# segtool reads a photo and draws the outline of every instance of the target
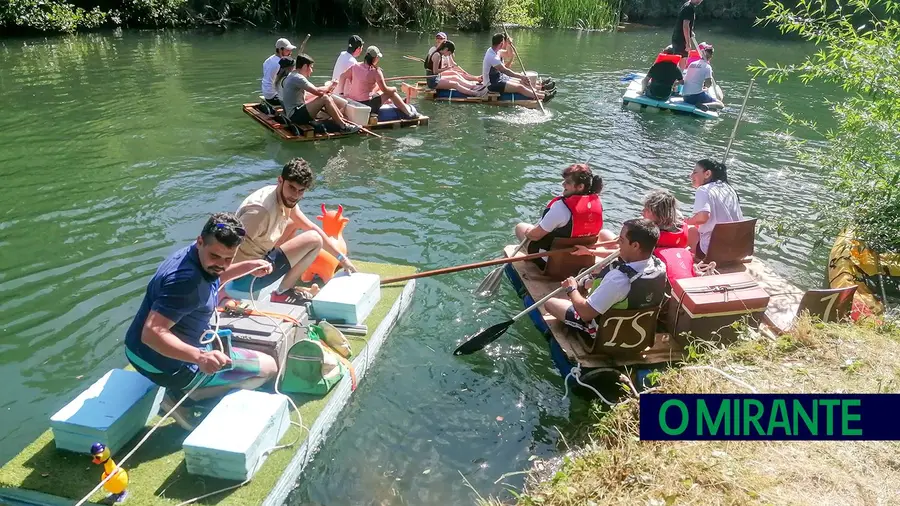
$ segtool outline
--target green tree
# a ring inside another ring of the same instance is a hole
[[[756,24],[775,24],[784,33],[794,34],[817,44],[817,51],[798,65],[767,65],[763,60],[749,70],[774,82],[794,75],[806,83],[817,81],[839,84],[847,94],[841,101],[828,103],[837,126],[823,131],[814,122],[785,113],[788,125],[809,127],[828,140],[825,148],[814,150],[796,148],[802,161],[825,169],[824,194],[816,206],[823,225],[821,229],[829,238],[839,231],[846,229],[873,249],[880,252],[900,251],[900,85],[900,25],[895,18],[900,11],[900,3],[894,0],[799,0],[791,8],[778,0],[767,0],[765,14]]]

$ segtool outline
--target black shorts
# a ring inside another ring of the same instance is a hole
[[[582,320],[573,306],[571,306],[566,310],[565,319],[563,323],[567,326],[576,330],[583,341],[589,344],[593,342],[594,338],[594,330],[589,323]]]
[[[292,123],[299,125],[305,125],[310,124],[313,118],[310,115],[307,108],[307,104],[303,104],[303,105],[296,107],[292,112],[289,118]]]
[[[501,81],[496,83],[492,83],[488,85],[488,91],[497,93],[501,93],[505,92],[506,81]]]
[[[673,42],[672,47],[672,54],[679,55],[683,57],[688,57],[689,55],[685,44],[677,44]]]
[[[439,78],[439,76],[435,75],[429,75],[431,76],[427,76],[427,84],[428,88],[432,89],[436,89],[438,84]]]
[[[382,106],[383,102],[382,95],[378,95],[373,97],[366,101],[360,102],[362,104],[371,107],[371,114],[378,114],[378,112]]]
[[[269,104],[275,106],[279,106],[283,105],[282,102],[278,96],[277,95],[272,98],[265,98],[265,101]]]

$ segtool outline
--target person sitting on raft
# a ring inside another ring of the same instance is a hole
[[[603,186],[602,177],[593,174],[590,168],[585,164],[574,164],[562,171],[563,181],[563,196],[552,199],[543,210],[542,217],[538,224],[519,223],[515,228],[515,234],[519,241],[529,240],[527,248],[528,254],[549,250],[554,238],[558,237],[563,238],[597,236],[599,242],[607,242],[615,239],[615,234],[603,228],[603,206],[599,195]],[[545,259],[538,258],[534,261],[542,270],[546,265]]]
[[[276,376],[277,368],[275,361],[269,354],[232,346],[229,354],[212,346],[216,339],[209,326],[217,303],[219,287],[231,279],[243,276],[266,276],[271,270],[271,264],[262,258],[232,263],[246,233],[240,222],[232,213],[217,213],[210,216],[195,242],[172,253],[161,263],[149,282],[141,304],[125,335],[124,343],[126,358],[136,370],[155,384],[165,388],[161,409],[167,413],[186,392],[197,386],[189,397],[195,401],[223,395],[234,389],[257,389]],[[186,430],[194,430],[193,414],[183,405],[171,413],[177,423]]]
[[[668,100],[671,95],[676,84],[683,82],[684,77],[677,64],[681,57],[674,54],[671,45],[664,49],[660,58],[651,66],[642,82],[642,93],[647,96],[653,99],[663,101]]]
[[[504,63],[502,59],[511,46],[513,40],[502,33],[493,34],[491,47],[487,49],[483,61],[482,84],[487,84],[489,92],[502,93],[516,93],[530,98],[547,102],[555,96],[555,86],[548,78],[534,86],[535,92],[531,92],[531,86],[527,85],[528,77],[524,74],[518,73],[508,68]],[[545,92],[541,90],[546,87],[553,87]]]
[[[296,47],[287,39],[281,38],[276,41],[274,55],[269,56],[263,63],[263,75],[261,81],[261,89],[263,97],[270,105],[275,106],[282,105],[280,97],[274,86],[276,75],[279,70],[279,64],[280,60],[289,57]]]
[[[662,189],[652,191],[645,196],[643,203],[642,217],[653,222],[660,229],[659,238],[654,253],[666,266],[667,274],[670,281],[677,279],[694,276],[693,255],[688,247],[692,237],[695,244],[699,235],[697,229],[684,223],[683,219],[678,209],[678,202],[671,192]],[[578,245],[573,255],[591,255],[599,257],[606,257],[612,252],[614,248],[588,248],[584,246]]]
[[[447,61],[447,56],[452,55],[455,50],[455,44],[451,41],[447,40],[442,43],[438,49],[430,54],[430,58],[426,63],[427,86],[431,89],[446,90],[454,90],[468,96],[484,96],[487,92],[487,88],[479,83],[460,78],[458,74],[451,71],[449,67],[442,66],[443,63]]]
[[[482,77],[473,75],[469,73],[456,63],[453,53],[442,55],[442,59],[440,67],[449,69],[441,73],[457,75],[459,79],[471,82],[477,84],[482,83]],[[438,32],[435,37],[435,45],[430,48],[424,60],[425,71],[428,71],[432,54],[440,50],[441,45],[448,40],[446,33],[442,32]]]
[[[682,90],[684,102],[695,106],[702,110],[719,110],[724,108],[724,103],[712,96],[709,92],[712,81],[713,72],[710,62],[714,52],[712,45],[703,42],[698,45],[700,59],[689,64],[684,75],[684,84]]]
[[[383,103],[384,96],[389,99],[404,116],[414,119],[420,115],[413,110],[402,99],[396,87],[386,86],[383,73],[378,64],[383,55],[377,46],[369,46],[366,51],[364,61],[350,67],[342,74],[338,86],[344,88],[346,98],[354,100],[370,107],[373,114],[377,114]]]
[[[334,65],[331,80],[333,82],[339,82],[341,74],[353,65],[359,64],[356,58],[362,53],[364,42],[362,38],[358,35],[354,35],[349,38],[347,50],[340,53]],[[344,94],[344,90],[338,85],[334,93],[340,96]]]
[[[341,133],[357,133],[361,126],[351,124],[346,121],[341,111],[341,106],[336,103],[335,99],[331,94],[338,83],[333,83],[328,87],[317,87],[308,80],[314,69],[314,60],[306,54],[301,54],[296,58],[295,67],[283,81],[282,86],[284,109],[284,114],[292,123],[300,125],[311,124],[318,113],[324,109],[327,114],[338,126]],[[306,92],[313,94],[316,98],[308,102],[304,99]]]
[[[740,204],[739,197],[727,180],[727,169],[724,164],[708,159],[700,159],[696,164],[690,176],[692,186],[696,188],[695,199],[693,206],[693,215],[685,220],[685,224],[697,226],[699,234],[692,237],[691,248],[695,253],[695,257],[700,258],[704,257],[709,248],[709,243],[713,229],[717,223],[726,223],[744,220]]]
[[[313,182],[313,174],[309,163],[301,158],[294,158],[284,165],[276,184],[260,188],[244,199],[236,213],[246,231],[246,237],[239,247],[236,256],[237,260],[264,259],[273,265],[272,271],[263,277],[256,279],[246,275],[233,281],[227,289],[249,292],[252,284],[255,293],[281,279],[279,287],[270,295],[271,302],[301,305],[308,301],[316,293],[295,288],[302,275],[323,249],[334,256],[348,273],[356,272],[355,265],[337,249],[337,243],[299,210],[298,204]]]
[[[598,328],[604,323],[604,313],[611,309],[641,309],[661,306],[666,288],[666,266],[652,254],[659,240],[659,229],[652,221],[642,218],[624,221],[618,239],[619,257],[596,275],[600,282],[586,298],[573,277],[569,277],[560,284],[566,288],[567,300],[552,298],[544,304],[545,311],[567,325],[578,330],[580,336],[588,345],[592,344]]]

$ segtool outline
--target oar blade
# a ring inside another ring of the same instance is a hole
[[[483,280],[480,285],[476,288],[475,293],[478,297],[484,298],[493,297],[496,292],[500,282],[503,271],[503,267],[498,267],[491,271]]]
[[[506,331],[514,322],[514,320],[509,320],[502,323],[496,324],[476,334],[456,348],[453,355],[467,355],[473,353],[482,349],[503,335]]]

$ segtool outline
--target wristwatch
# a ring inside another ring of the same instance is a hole
[[[574,291],[577,290],[577,287],[571,287],[571,286],[566,288],[566,294],[569,295]]]

